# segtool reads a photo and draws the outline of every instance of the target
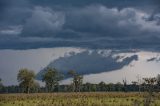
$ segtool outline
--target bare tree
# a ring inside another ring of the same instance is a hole
[[[151,102],[153,101],[152,96],[153,98],[154,86],[156,83],[157,79],[155,77],[153,78],[143,78],[145,85],[144,83],[144,87],[147,91],[149,95],[146,97],[145,101],[144,106],[150,106]]]
[[[141,91],[142,79],[140,75],[138,73],[137,78],[137,82],[139,90],[139,94]]]
[[[124,92],[127,92],[127,82],[126,78],[124,79],[123,80],[123,84]]]

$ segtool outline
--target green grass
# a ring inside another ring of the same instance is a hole
[[[113,92],[109,93],[105,92],[100,92],[98,93],[50,93],[28,94],[0,94],[0,106],[138,106],[135,104],[140,104],[138,105],[143,106],[144,101],[144,97],[147,95],[144,93],[140,93],[142,94],[136,93],[123,93]],[[153,100],[151,106],[160,106],[160,95],[158,94],[157,93],[154,97],[154,102]]]

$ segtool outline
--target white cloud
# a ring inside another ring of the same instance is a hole
[[[129,18],[126,20],[122,20],[120,21],[120,25],[125,25],[123,26],[129,27],[133,25],[133,26],[137,26],[137,30],[139,27],[142,31],[151,32],[160,32],[160,25],[157,24],[157,20],[148,21],[150,20],[148,19],[152,16],[150,14],[146,13],[146,12],[131,8],[126,8],[122,10],[119,12],[123,14],[127,14],[134,13],[134,15],[133,15]]]
[[[16,26],[10,26],[6,28],[0,29],[0,35],[19,35],[20,34],[22,30],[22,26],[20,25]]]

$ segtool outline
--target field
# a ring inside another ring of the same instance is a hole
[[[145,97],[148,95],[144,93],[138,94],[140,93],[134,93],[110,92],[111,93],[103,92],[95,93],[48,93],[22,94],[0,94],[0,106],[142,106],[144,105]],[[155,94],[155,95],[151,104],[151,106],[160,106],[160,94]]]

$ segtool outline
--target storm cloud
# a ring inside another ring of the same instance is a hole
[[[129,65],[131,62],[139,60],[138,59],[138,55],[134,54],[130,56],[124,56],[118,55],[118,52],[111,51],[107,50],[88,50],[78,53],[70,52],[69,54],[59,58],[49,63],[46,67],[55,68],[62,73],[67,77],[67,74],[69,70],[76,70],[77,73],[82,75],[95,74],[104,72],[108,72],[120,69],[124,67]],[[42,70],[38,73],[37,78],[40,79],[41,77],[45,72],[45,70]]]
[[[128,0],[89,0],[85,0],[77,1],[71,0],[67,1],[63,0],[38,0],[40,1],[32,0],[15,0],[14,2],[10,0],[6,0],[4,1],[0,1],[0,17],[0,49],[28,49],[41,48],[64,47],[78,47],[96,49],[143,49],[148,50],[152,49],[156,50],[160,50],[160,11],[159,0],[144,0],[140,1],[136,0],[132,1]]]

